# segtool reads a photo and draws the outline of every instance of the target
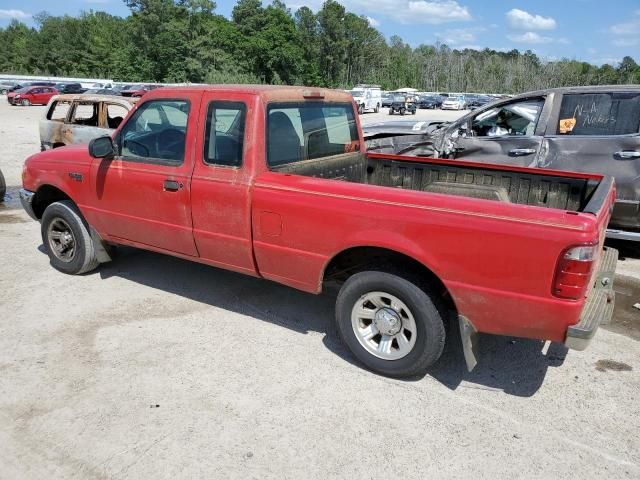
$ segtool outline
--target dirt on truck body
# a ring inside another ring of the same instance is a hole
[[[88,144],[92,139],[102,135],[109,134],[118,127],[124,118],[137,102],[137,98],[127,98],[108,95],[77,95],[58,95],[52,98],[47,107],[44,118],[41,119],[39,128],[41,147],[42,151],[72,144]]]

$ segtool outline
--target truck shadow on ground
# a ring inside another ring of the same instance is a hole
[[[334,310],[335,294],[326,294],[318,296],[305,293],[274,283],[164,255],[128,248],[118,248],[118,253],[113,262],[101,266],[98,272],[102,279],[118,277],[207,305],[231,311],[282,326],[302,334],[312,331],[326,334],[322,343],[330,350],[352,365],[363,368],[340,341],[334,323]],[[480,346],[480,362],[471,374],[466,370],[457,327],[450,330],[450,337],[441,360],[427,373],[447,387],[454,390],[459,387],[500,390],[510,395],[527,397],[533,395],[542,385],[548,368],[561,365],[566,354],[564,346],[552,344],[545,354],[543,350],[544,342],[482,335]],[[210,318],[215,322],[215,314]]]

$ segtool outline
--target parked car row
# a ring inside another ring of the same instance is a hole
[[[148,92],[154,89],[161,87],[163,85],[146,83],[134,84],[95,83],[89,88],[84,88],[80,82],[61,82],[37,81],[21,82],[10,80],[2,80],[0,83],[0,94],[5,94],[9,103],[15,105],[27,105],[46,104],[51,97],[56,94],[94,94],[133,97],[141,97]],[[39,87],[44,90],[38,91],[34,90],[34,87]],[[49,93],[49,97],[42,96]]]

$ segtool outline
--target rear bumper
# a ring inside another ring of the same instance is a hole
[[[612,248],[607,247],[603,248],[603,256],[594,286],[588,296],[578,323],[568,328],[565,343],[568,348],[576,350],[585,350],[600,325],[609,323],[613,314],[615,299],[615,294],[613,290],[613,282],[618,255],[618,251]]]

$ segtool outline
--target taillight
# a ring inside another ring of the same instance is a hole
[[[571,247],[563,252],[558,261],[553,286],[553,294],[558,297],[577,300],[585,296],[592,274],[593,268],[598,256],[599,247],[596,243],[595,245],[583,245]]]

